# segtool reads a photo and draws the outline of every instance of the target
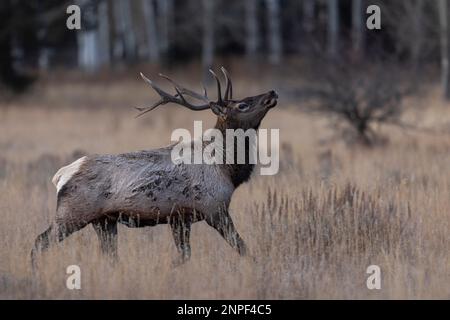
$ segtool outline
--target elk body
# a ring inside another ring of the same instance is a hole
[[[254,165],[249,163],[239,164],[195,164],[173,163],[171,153],[174,144],[163,148],[116,155],[86,156],[59,170],[52,180],[57,189],[57,202],[56,217],[48,229],[38,236],[31,254],[32,262],[34,267],[38,252],[48,249],[50,245],[61,241],[71,234],[91,224],[98,235],[102,251],[113,258],[117,258],[117,224],[122,223],[129,227],[143,227],[169,223],[179,255],[178,263],[186,261],[191,253],[189,238],[192,223],[204,220],[212,227],[217,230],[226,241],[242,255],[246,254],[246,246],[236,230],[228,210],[232,195],[236,188],[250,178]],[[218,77],[211,71],[217,82],[218,97],[217,101],[209,101],[205,90],[204,94],[199,94],[180,86],[167,77],[163,76],[173,84],[177,93],[172,95],[162,90],[148,79],[141,75],[162,98],[152,106],[139,109],[143,114],[161,105],[175,103],[196,111],[210,109],[218,116],[215,128],[223,132],[227,129],[257,129],[268,110],[276,105],[278,96],[274,91],[240,100],[232,100],[232,84],[226,70],[222,68],[226,81],[226,90],[223,98]],[[187,101],[186,97],[200,101],[202,104],[193,104]],[[248,145],[245,152],[249,152]]]

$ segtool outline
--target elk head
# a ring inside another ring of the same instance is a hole
[[[161,74],[159,75],[172,83],[176,90],[176,94],[172,95],[164,91],[147,78],[141,72],[141,77],[160,95],[161,99],[151,106],[146,108],[137,108],[141,113],[137,115],[140,116],[152,110],[161,105],[169,103],[175,103],[196,111],[210,109],[218,116],[218,127],[235,129],[239,128],[246,129],[252,128],[257,129],[260,123],[268,111],[272,108],[276,106],[278,96],[276,92],[272,90],[266,93],[237,100],[233,99],[233,94],[232,83],[228,73],[224,67],[220,68],[226,80],[226,88],[223,97],[220,80],[213,70],[209,70],[216,80],[217,86],[217,101],[211,101],[208,96],[205,88],[202,95],[179,85],[167,76]],[[200,104],[193,104],[187,101],[186,97],[203,102]]]

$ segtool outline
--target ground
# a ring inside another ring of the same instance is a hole
[[[165,225],[149,228],[135,229],[119,226],[119,263],[114,267],[101,255],[93,228],[87,227],[41,256],[39,273],[32,275],[29,256],[35,237],[47,227],[55,213],[56,193],[50,179],[58,168],[86,154],[126,152],[169,145],[171,131],[179,127],[193,130],[193,120],[205,120],[204,128],[215,124],[211,111],[194,112],[175,106],[165,106],[135,120],[132,105],[147,105],[156,98],[145,84],[136,80],[125,80],[111,83],[51,82],[40,84],[27,96],[0,104],[0,298],[70,298],[135,298],[139,299],[216,298],[276,299],[361,298],[450,298],[450,280],[450,135],[409,131],[387,126],[376,127],[388,140],[388,144],[371,149],[343,144],[325,117],[301,112],[293,99],[286,99],[280,94],[279,106],[269,112],[261,127],[280,129],[280,172],[274,176],[254,175],[250,182],[238,188],[232,200],[231,211],[236,227],[248,245],[251,256],[242,258],[212,229],[202,222],[194,225],[191,239],[193,258],[183,266],[173,268],[171,263],[176,254],[169,227]],[[443,127],[450,122],[450,106],[442,103],[437,91],[431,86],[424,98],[409,100],[404,120],[425,127]],[[67,290],[66,285],[66,267],[73,264],[81,267],[81,290]],[[381,267],[381,290],[368,290],[366,269],[370,264]],[[236,82],[237,95],[250,95],[275,88]]]

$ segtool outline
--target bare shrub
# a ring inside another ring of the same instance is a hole
[[[402,80],[402,75],[397,64],[380,61],[364,62],[350,61],[346,58],[341,61],[320,61],[320,67],[317,63],[308,74],[308,85],[297,93],[307,102],[307,110],[333,116],[335,127],[340,130],[349,137],[348,141],[358,142],[370,147],[384,140],[374,131],[374,123],[395,123],[401,116],[404,98],[411,93],[410,86],[405,84]]]

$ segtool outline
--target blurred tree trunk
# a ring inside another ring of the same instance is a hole
[[[99,66],[97,51],[98,38],[96,30],[86,30],[82,32],[78,31],[77,35],[78,55],[78,63],[79,67],[88,72],[93,72],[97,70]]]
[[[418,75],[420,67],[420,61],[422,48],[424,40],[423,24],[423,20],[424,0],[416,0],[414,6],[414,32],[415,38],[412,42],[411,55],[413,70],[416,76]]]
[[[120,12],[119,6],[117,0],[108,0],[108,3],[110,10],[109,14],[111,23],[110,30],[111,37],[110,41],[111,51],[111,57],[115,64],[115,65],[122,59],[124,50],[123,46],[122,37],[122,33],[119,14]]]
[[[80,7],[83,14],[82,17],[81,29],[77,31],[78,61],[78,66],[85,71],[90,72],[96,71],[100,65],[99,56],[99,37],[97,15],[97,8],[94,2],[90,0],[78,0],[74,3]]]
[[[447,0],[438,0],[438,4],[440,27],[440,35],[441,57],[441,82],[444,94],[444,98],[447,100],[450,100],[449,75],[449,56],[448,33],[448,15]]]
[[[251,62],[255,60],[260,39],[259,38],[259,32],[257,14],[257,0],[246,0],[245,3],[245,25],[246,29],[245,48],[246,55],[247,59]]]
[[[303,27],[305,31],[308,36],[311,36],[315,28],[315,18],[314,20],[315,12],[315,1],[313,0],[303,0]]]
[[[115,31],[115,37],[113,53],[114,57],[118,60],[122,60],[124,58],[129,61],[135,60],[136,56],[136,40],[135,35],[133,30],[132,15],[131,5],[130,1],[126,0],[115,0],[113,6],[114,19]]]
[[[328,53],[331,58],[336,58],[338,54],[339,47],[339,7],[338,0],[327,0],[328,14],[328,32],[327,37]]]
[[[29,18],[36,13],[34,5],[30,6],[24,1],[2,0],[0,3],[0,80],[1,84],[0,89],[0,98],[4,91],[3,84],[18,92],[25,90],[33,79],[27,75],[23,67],[27,67],[23,64],[28,64],[35,68],[35,62],[30,63],[30,60],[37,60],[39,53],[37,37],[37,33],[38,27],[35,19]],[[35,54],[36,59],[32,58]]]
[[[316,11],[316,4],[315,0],[302,0],[302,14],[301,18],[303,33],[303,42],[300,46],[301,51],[309,55],[313,52],[315,47],[317,47],[317,39],[314,34],[316,27],[315,13]]]
[[[98,2],[98,28],[99,42],[98,46],[99,52],[98,51],[100,65],[105,66],[110,66],[110,25],[109,16],[110,16],[109,12],[111,8],[109,7],[109,3],[104,1]]]
[[[0,24],[1,28],[0,35],[0,80],[8,85],[14,82],[17,75],[13,67],[13,58],[11,52],[11,24],[12,18],[11,20],[12,5],[10,0],[0,1]]]
[[[146,61],[149,57],[149,46],[147,34],[147,23],[144,8],[144,0],[131,1],[131,6],[133,22],[133,27],[135,35],[136,41],[137,53],[138,59]]]
[[[282,50],[282,43],[280,31],[280,11],[279,0],[266,0],[267,16],[268,23],[269,51],[269,62],[272,64],[277,65],[281,62]]]
[[[215,0],[202,0],[203,14],[203,28],[202,51],[202,58],[203,78],[205,82],[211,81],[209,76],[208,78],[208,69],[212,68],[214,56],[215,41],[214,40],[214,18]]]
[[[121,59],[123,55],[123,44],[121,40],[120,28],[117,26],[119,25],[118,16],[116,13],[117,9],[116,9],[118,5],[117,0],[108,0],[109,13],[108,11],[109,16],[110,26],[109,25],[110,31],[109,29],[110,37],[110,55],[113,62],[113,66],[116,66]]]
[[[142,4],[142,11],[144,19],[144,25],[147,32],[147,47],[148,57],[151,63],[159,63],[159,52],[160,52],[157,32],[156,23],[156,18],[154,4],[154,0],[141,0]]]
[[[129,61],[134,61],[136,57],[136,41],[134,32],[133,27],[133,23],[131,6],[131,2],[128,0],[120,0],[122,13],[121,16],[123,25],[124,35],[123,35],[125,51],[125,56]]]
[[[48,71],[50,64],[51,49],[45,44],[45,40],[48,36],[49,31],[48,22],[46,21],[40,23],[36,32],[39,44],[38,62],[38,66],[39,70],[44,71]],[[37,15],[43,15],[45,12],[44,8],[38,7]]]
[[[170,43],[172,26],[174,22],[173,17],[173,0],[157,0],[158,8],[160,12],[158,16],[159,16],[159,45],[160,55],[164,57],[166,56],[168,52],[170,47]]]
[[[361,57],[364,49],[364,30],[365,26],[363,20],[363,7],[362,9],[363,0],[352,0],[352,37],[353,51],[356,57]]]

